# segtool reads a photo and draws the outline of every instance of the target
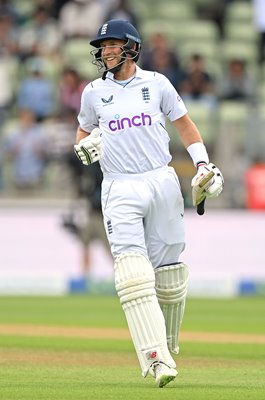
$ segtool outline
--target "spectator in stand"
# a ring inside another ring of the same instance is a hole
[[[246,63],[243,59],[233,58],[228,61],[227,67],[219,81],[218,86],[218,96],[220,100],[228,100],[241,101],[249,103],[255,103],[256,93],[256,86],[254,77],[247,69]]]
[[[60,85],[59,93],[60,113],[64,114],[70,110],[74,111],[76,114],[80,108],[81,98],[81,94],[84,88],[88,82],[82,79],[78,71],[72,68],[67,67],[63,70]]]
[[[34,12],[32,17],[26,24],[21,27],[19,42],[19,48],[20,58],[23,60],[29,57],[35,56],[50,57],[58,57],[58,51],[62,42],[63,37],[59,27],[57,21],[51,17],[47,8],[43,6],[37,6]]]
[[[96,34],[98,27],[102,22],[103,18],[103,10],[98,0],[74,0],[68,2],[62,6],[59,15],[59,24],[63,33],[65,39],[76,38],[86,38],[92,37]]]
[[[0,15],[0,56],[15,56],[17,55],[18,47],[18,29],[11,15],[7,13],[6,14],[2,13]]]
[[[72,133],[78,126],[75,109],[71,108],[69,110],[65,109],[58,119],[48,124],[47,131],[49,140],[52,145],[49,152],[50,157],[54,160],[61,162],[63,172],[60,176],[62,178],[63,173],[66,173],[71,183],[73,196],[67,213],[63,215],[63,226],[77,238],[80,246],[80,269],[81,277],[87,279],[91,278],[92,261],[91,252],[91,243],[96,240],[102,243],[106,250],[106,253],[110,255],[109,248],[102,217],[101,202],[101,190],[102,174],[99,163],[92,164],[92,168],[88,168],[79,162],[72,149],[75,142],[75,138]]]
[[[72,153],[69,153],[66,159],[66,166],[70,169],[75,197],[68,214],[64,216],[63,223],[65,228],[76,235],[81,246],[81,252],[80,256],[81,262],[81,274],[83,278],[91,278],[92,261],[91,256],[91,243],[95,240],[100,241],[106,249],[106,253],[110,255],[108,242],[107,239],[102,218],[101,199],[101,193],[102,173],[98,163],[94,163],[91,169],[77,163]]]
[[[53,82],[45,76],[44,71],[43,59],[34,57],[29,59],[27,63],[27,69],[28,75],[22,81],[18,91],[17,98],[17,105],[19,109],[28,109],[34,113],[38,122],[53,116],[55,112],[55,90]]]
[[[0,16],[0,89],[1,87],[0,96],[0,133],[8,115],[8,112],[13,100],[13,84],[12,67],[16,62],[17,40],[17,31],[14,22],[10,14],[6,13],[2,13]]]
[[[177,55],[170,45],[167,36],[159,32],[155,32],[151,37],[149,43],[146,48],[142,50],[140,61],[142,68],[151,71],[156,71],[165,75],[170,81],[174,87],[178,90],[182,82],[184,75],[184,73]]]
[[[215,83],[213,78],[207,70],[205,66],[204,59],[200,54],[193,54],[190,59],[188,67],[186,74],[181,86],[180,91],[182,97],[184,102],[195,101],[201,102],[211,107],[215,106],[216,102]]]
[[[227,14],[227,9],[230,3],[231,3],[235,0],[213,0],[209,1],[196,2],[195,4],[197,16],[201,19],[209,20],[213,21],[216,25],[219,32],[220,39],[224,39],[225,35],[225,26]]]
[[[59,14],[62,7],[65,4],[72,0],[39,0],[37,1],[39,6],[43,6],[47,8],[48,9],[51,16],[57,20],[58,20]]]
[[[131,3],[128,3],[128,0],[116,0],[110,8],[108,12],[105,17],[105,21],[108,21],[114,19],[120,19],[127,20],[133,25],[137,28],[138,24],[138,19],[136,15],[131,7]]]
[[[18,21],[19,17],[18,12],[17,14],[16,8],[12,1],[8,0],[0,0],[0,15],[9,15],[13,21]]]
[[[39,188],[43,181],[43,177],[49,150],[46,135],[44,134],[42,126],[36,123],[34,114],[28,110],[21,110],[19,114],[19,127],[9,136],[4,144],[4,153],[13,163],[14,173],[14,181],[16,188],[28,190],[32,189]]]
[[[12,79],[10,71],[10,61],[8,57],[2,57],[0,54],[0,89],[1,87],[0,94],[0,136],[1,134],[1,130],[8,116],[8,112],[12,104],[13,98],[13,94]]]
[[[254,25],[257,31],[259,36],[258,43],[258,62],[261,66],[264,63],[265,59],[265,4],[264,0],[253,0],[254,21]]]

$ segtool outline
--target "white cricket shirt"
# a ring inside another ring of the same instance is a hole
[[[187,110],[181,98],[167,78],[163,74],[143,70],[137,66],[135,77],[124,86],[113,80],[113,74],[109,72],[105,80],[97,79],[87,85],[82,93],[81,106],[78,120],[81,128],[90,133],[95,127],[99,127],[102,133],[103,149],[103,155],[100,161],[103,172],[118,173],[141,173],[165,166],[170,162],[172,157],[169,152],[169,136],[165,128],[166,117],[173,121],[186,114]]]

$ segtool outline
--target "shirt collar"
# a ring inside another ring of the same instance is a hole
[[[143,78],[143,74],[144,72],[140,67],[136,65],[136,69],[135,78],[139,78],[141,79]],[[110,72],[107,72],[106,78],[107,77],[112,80],[114,79],[114,74]]]
[[[138,66],[136,66],[136,73],[135,77],[138,78],[142,79],[144,76],[144,71]]]

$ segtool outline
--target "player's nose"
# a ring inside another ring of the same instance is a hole
[[[111,48],[105,47],[102,51],[104,56],[112,55],[111,54],[113,49]]]

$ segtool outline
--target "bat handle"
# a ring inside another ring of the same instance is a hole
[[[202,202],[197,205],[197,211],[198,215],[203,215],[205,211],[205,198]]]

